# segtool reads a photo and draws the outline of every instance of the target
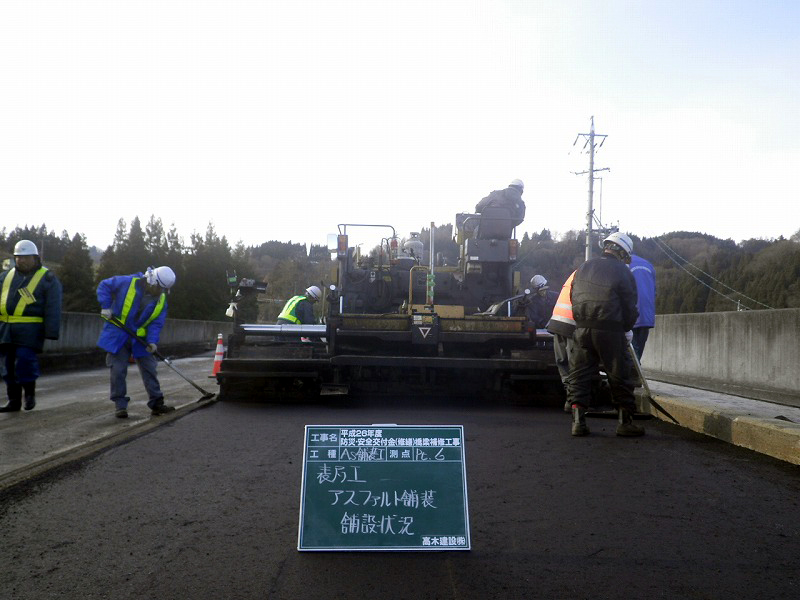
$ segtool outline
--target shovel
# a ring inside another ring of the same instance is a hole
[[[191,380],[176,367],[172,363],[168,358],[155,351],[153,354],[156,358],[162,361],[176,373],[196,389],[204,395],[198,401],[208,400],[214,397],[216,393],[208,392]],[[149,344],[128,327],[116,317],[112,316],[111,318],[102,317],[124,331],[131,337],[146,347]]]
[[[648,383],[644,375],[639,361],[635,351],[630,341],[628,343],[628,348],[637,372],[638,376],[641,381],[650,403],[658,410],[674,422],[675,424],[680,425],[678,421],[668,412],[654,399],[649,387]]]

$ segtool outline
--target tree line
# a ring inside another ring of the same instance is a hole
[[[634,253],[651,262],[655,268],[657,284],[656,309],[657,314],[689,313],[800,307],[800,230],[788,239],[781,237],[774,240],[752,239],[739,243],[696,232],[674,232],[651,238],[632,235]],[[537,233],[524,233],[521,238],[516,267],[521,272],[521,287],[525,287],[533,275],[540,274],[547,279],[552,289],[558,290],[566,279],[585,259],[585,231],[569,231],[556,239],[547,228]],[[449,224],[434,228],[434,251],[448,253],[450,261],[457,260],[458,248],[453,240],[453,227]],[[421,235],[427,251],[431,229],[423,229]],[[596,255],[600,253],[598,240],[594,239]]]
[[[657,282],[656,314],[692,313],[800,307],[800,230],[789,239],[781,237],[774,240],[753,239],[737,243],[729,239],[723,240],[707,234],[681,231],[650,238],[633,236],[634,253],[654,264]],[[584,232],[569,232],[556,241],[546,229],[538,233],[523,235],[520,246],[520,269],[524,277],[539,273],[558,286],[584,261]]]
[[[274,322],[285,299],[329,278],[330,268],[326,247],[312,245],[310,250],[300,243],[267,242],[257,247],[246,247],[239,242],[232,248],[225,236],[220,237],[210,223],[204,235],[193,233],[186,244],[173,225],[168,231],[157,217],[151,216],[144,228],[137,216],[128,224],[121,218],[118,223],[113,242],[103,252],[88,246],[84,234],[77,233],[71,236],[64,230],[59,237],[45,225],[18,227],[12,231],[0,230],[0,258],[11,259],[14,245],[21,239],[28,239],[37,244],[45,266],[53,269],[64,287],[62,310],[76,312],[99,312],[95,289],[101,280],[116,275],[127,275],[145,271],[148,266],[168,265],[176,272],[176,284],[170,291],[168,302],[170,318],[226,321],[225,313],[236,289],[236,282],[244,278],[268,282],[267,299],[256,318]]]
[[[0,258],[10,258],[14,244],[22,238],[36,242],[46,266],[53,269],[64,286],[64,311],[99,312],[95,292],[98,282],[109,276],[142,272],[149,266],[169,265],[176,272],[177,282],[169,296],[170,318],[222,320],[236,286],[232,276],[268,283],[257,307],[250,297],[250,316],[263,322],[273,322],[288,297],[303,293],[307,286],[330,284],[335,264],[324,245],[274,241],[246,247],[240,242],[233,246],[209,224],[204,236],[193,232],[187,244],[173,226],[166,230],[160,219],[152,216],[143,228],[138,216],[128,224],[120,218],[113,243],[103,251],[88,246],[84,234],[53,233],[44,225],[0,230]],[[674,232],[651,238],[633,236],[634,252],[655,265],[657,282],[656,310],[658,314],[800,307],[800,231],[788,239],[765,240],[753,239],[739,243],[696,232]],[[547,228],[537,233],[524,233],[520,241],[516,268],[521,272],[522,288],[534,274],[544,275],[554,290],[584,261],[584,231],[569,231],[556,239]],[[433,228],[435,252],[451,265],[459,258],[452,223]],[[421,227],[421,238],[427,249],[431,231]]]

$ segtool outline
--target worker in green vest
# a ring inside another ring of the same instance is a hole
[[[313,304],[321,298],[321,291],[319,287],[315,286],[311,286],[305,290],[305,295],[298,295],[289,299],[282,310],[277,319],[277,324],[315,324],[315,318],[313,308]]]
[[[0,412],[15,412],[21,410],[23,390],[25,395],[24,410],[32,410],[35,406],[35,390],[40,371],[37,355],[42,351],[45,339],[58,340],[61,319],[62,287],[56,276],[42,265],[36,244],[28,240],[20,240],[14,248],[15,267],[0,274],[0,373],[5,381],[9,402],[0,408]]]

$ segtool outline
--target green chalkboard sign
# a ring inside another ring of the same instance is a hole
[[[306,425],[305,432],[303,470],[298,540],[298,551],[351,551],[384,550],[427,551],[470,550],[463,426],[333,425]]]

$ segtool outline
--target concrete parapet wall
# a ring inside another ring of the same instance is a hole
[[[709,389],[758,399],[797,402],[800,398],[800,308],[750,311],[663,315],[656,316],[656,327],[651,331],[642,360],[646,374],[654,379]]]
[[[100,364],[105,353],[95,345],[104,322],[98,314],[88,313],[63,312],[59,340],[46,340],[43,353],[40,358],[45,368],[70,368],[76,366],[92,366]],[[218,334],[222,333],[226,338],[233,328],[232,322],[199,321],[167,318],[159,340],[159,352],[163,354],[187,354],[214,348]]]
[[[63,313],[59,340],[45,340],[44,353],[67,353],[95,349],[97,340],[103,325],[103,321],[97,314],[67,312]],[[186,343],[205,343],[212,347],[215,343],[219,333],[226,335],[232,332],[232,322],[199,321],[167,318],[161,334],[159,345],[167,346]]]

